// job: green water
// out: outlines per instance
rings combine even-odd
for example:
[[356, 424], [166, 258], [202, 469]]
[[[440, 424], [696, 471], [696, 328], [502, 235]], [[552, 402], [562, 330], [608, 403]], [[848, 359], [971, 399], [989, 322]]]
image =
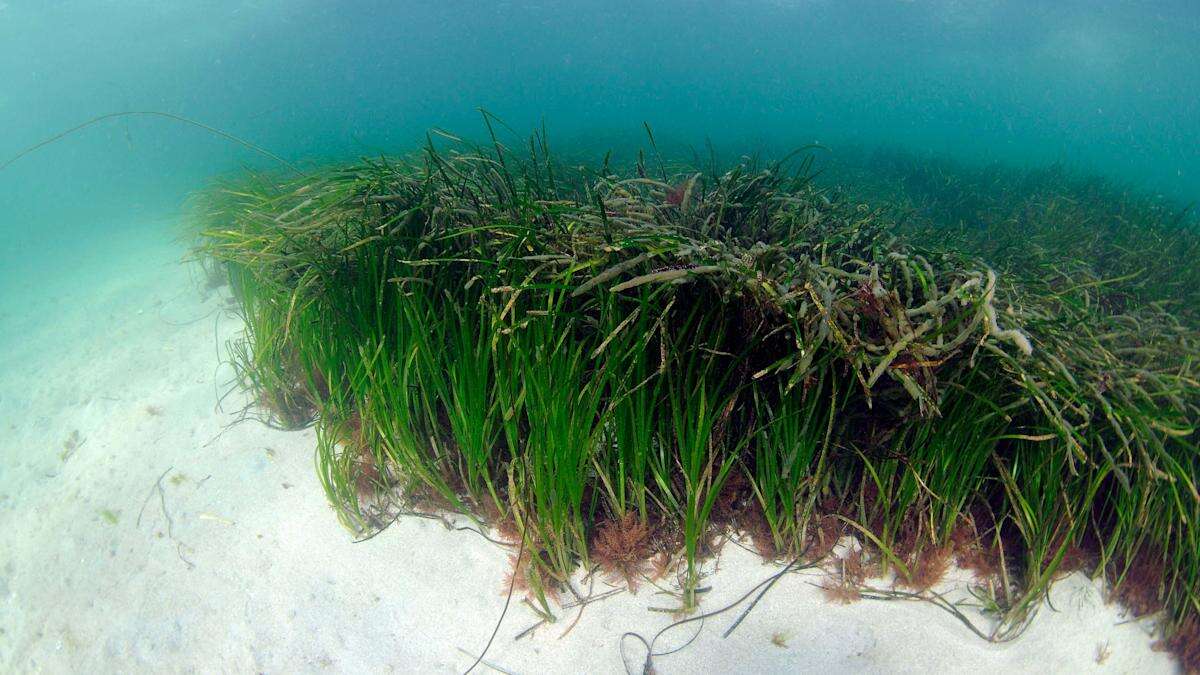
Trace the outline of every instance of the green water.
[[[558, 145], [603, 148], [638, 142], [644, 120], [668, 143], [702, 145], [706, 138], [730, 154], [818, 141], [831, 146], [885, 143], [977, 161], [998, 159], [1021, 164], [1061, 161], [1188, 202], [1200, 193], [1200, 7], [1190, 0], [1156, 2], [947, 0], [919, 2], [805, 0], [540, 2], [321, 2], [290, 0], [184, 2], [4, 0], [0, 5], [0, 154], [4, 157], [94, 115], [123, 110], [161, 110], [194, 118], [249, 139], [289, 159], [339, 158], [410, 149], [432, 125], [472, 134], [481, 131], [476, 106], [486, 106], [522, 134], [544, 119]], [[109, 121], [53, 145], [0, 173], [0, 243], [30, 255], [58, 244], [62, 231], [173, 214], [185, 193], [216, 173], [269, 162], [210, 134], [157, 118]]]

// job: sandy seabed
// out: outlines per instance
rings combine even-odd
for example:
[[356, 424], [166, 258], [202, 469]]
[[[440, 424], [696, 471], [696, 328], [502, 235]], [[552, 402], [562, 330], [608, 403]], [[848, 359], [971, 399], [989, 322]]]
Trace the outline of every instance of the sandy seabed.
[[[216, 406], [233, 373], [222, 361], [225, 342], [242, 328], [227, 308], [227, 289], [206, 292], [167, 225], [111, 234], [86, 257], [0, 287], [0, 384], [0, 672], [462, 672], [482, 650], [503, 608], [509, 552], [470, 532], [453, 532], [434, 519], [403, 518], [368, 543], [354, 543], [326, 503], [313, 466], [313, 432], [280, 432], [251, 421], [227, 428], [247, 399], [237, 391]], [[1132, 620], [1106, 601], [1102, 585], [1078, 573], [1057, 583], [1028, 630], [1016, 641], [992, 645], [975, 636], [950, 614], [926, 603], [865, 601], [831, 605], [818, 587], [825, 574], [815, 570], [784, 575], [729, 637], [721, 637], [742, 609], [672, 630], [654, 646], [663, 653], [692, 640], [684, 650], [654, 659], [657, 673], [764, 672], [1176, 672], [1170, 656], [1152, 649], [1151, 623]], [[532, 610], [514, 601], [479, 672], [617, 673], [640, 670], [646, 649], [626, 631], [651, 637], [675, 619], [648, 608], [670, 606], [675, 601], [644, 584], [636, 595], [623, 592], [580, 608], [556, 609], [559, 620], [514, 639], [539, 620]], [[709, 567], [702, 610], [720, 609], [781, 569], [732, 544]], [[965, 573], [953, 573], [938, 588], [951, 598], [967, 598]], [[600, 579], [575, 583], [597, 595], [611, 589]]]

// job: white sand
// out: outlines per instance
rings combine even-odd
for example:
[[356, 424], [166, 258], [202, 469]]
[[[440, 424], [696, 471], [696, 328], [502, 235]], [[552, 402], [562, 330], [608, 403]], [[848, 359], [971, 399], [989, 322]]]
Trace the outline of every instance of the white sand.
[[[230, 378], [217, 352], [240, 325], [220, 309], [224, 294], [203, 297], [166, 234], [142, 251], [116, 253], [135, 239], [117, 233], [118, 244], [82, 266], [52, 266], [41, 276], [1, 288], [0, 326], [0, 672], [227, 671], [461, 672], [484, 645], [501, 610], [508, 554], [474, 534], [450, 532], [432, 520], [404, 519], [370, 542], [355, 545], [327, 507], [313, 468], [313, 433], [283, 433], [249, 422], [219, 434], [232, 417], [215, 409], [217, 386]], [[658, 672], [999, 672], [1174, 672], [1170, 657], [1152, 650], [1146, 622], [1127, 622], [1117, 607], [1104, 604], [1102, 588], [1078, 574], [1058, 584], [1028, 631], [1014, 643], [989, 644], [972, 635], [952, 615], [924, 603], [863, 601], [846, 606], [828, 604], [815, 586], [822, 577], [798, 572], [781, 580], [730, 638], [720, 637], [737, 612], [710, 619], [687, 649], [655, 660]], [[572, 632], [560, 638], [578, 610], [559, 611], [560, 620], [515, 643], [513, 637], [537, 620], [529, 609], [514, 602], [486, 662], [509, 672], [623, 672], [619, 639], [626, 630], [650, 636], [673, 619], [645, 608], [673, 602], [645, 585], [639, 595], [621, 594], [588, 606]], [[719, 608], [777, 570], [735, 546], [726, 546], [702, 608]], [[656, 646], [663, 652], [692, 636], [696, 624], [671, 632]], [[636, 640], [626, 640], [626, 653], [635, 671], [645, 653]], [[62, 460], [64, 443], [76, 429], [84, 444]], [[162, 504], [154, 483], [167, 469]], [[225, 410], [240, 408], [245, 396], [229, 397]], [[946, 590], [962, 596], [962, 584], [946, 583]]]

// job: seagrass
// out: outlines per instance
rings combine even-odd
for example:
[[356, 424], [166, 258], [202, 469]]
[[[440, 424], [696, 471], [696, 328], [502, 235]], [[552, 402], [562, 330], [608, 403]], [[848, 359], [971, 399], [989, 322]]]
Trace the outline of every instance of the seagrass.
[[[965, 171], [953, 191], [933, 193], [923, 166], [895, 160], [860, 186], [815, 181], [811, 149], [769, 163], [747, 158], [730, 167], [667, 164], [652, 145], [627, 171], [556, 163], [539, 131], [519, 154], [492, 138], [480, 148], [444, 134], [412, 156], [321, 168], [297, 178], [248, 174], [198, 195], [195, 209], [201, 256], [224, 267], [248, 329], [229, 351], [263, 418], [280, 426], [318, 425], [317, 466], [332, 507], [354, 533], [370, 534], [411, 506], [458, 511], [494, 527], [528, 554], [513, 574], [550, 615], [555, 593], [577, 569], [599, 565], [628, 578], [654, 567], [679, 573], [682, 607], [695, 607], [701, 562], [720, 532], [741, 531], [769, 558], [820, 557], [843, 534], [859, 536], [885, 570], [917, 589], [953, 550], [963, 562], [989, 560], [1004, 590], [992, 595], [1001, 637], [1020, 632], [1056, 575], [1082, 564], [1127, 591], [1139, 579], [1149, 612], [1165, 607], [1165, 626], [1193, 626], [1200, 610], [1199, 455], [1193, 430], [1200, 416], [1200, 336], [1193, 307], [1197, 236], [1189, 221], [1085, 183], [1004, 179], [996, 189]], [[959, 203], [978, 191], [977, 230], [964, 230]], [[1004, 214], [1029, 213], [1021, 228]], [[1077, 192], [1104, 203], [1082, 207]], [[1160, 264], [1172, 255], [1178, 275]]]

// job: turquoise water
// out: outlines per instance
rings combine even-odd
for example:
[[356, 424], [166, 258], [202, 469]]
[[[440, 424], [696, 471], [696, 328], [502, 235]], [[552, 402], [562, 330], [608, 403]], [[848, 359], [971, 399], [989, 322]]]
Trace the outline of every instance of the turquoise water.
[[[885, 143], [967, 159], [1039, 164], [1058, 160], [1188, 202], [1200, 193], [1200, 8], [1195, 2], [935, 0], [922, 2], [805, 0], [540, 2], [319, 2], [292, 0], [218, 0], [202, 3], [137, 0], [2, 0], [0, 6], [0, 156], [5, 157], [95, 115], [123, 110], [159, 110], [192, 117], [255, 142], [289, 159], [345, 158], [411, 148], [432, 125], [472, 134], [482, 130], [476, 106], [487, 107], [521, 134], [545, 119], [556, 144], [602, 148], [635, 142], [647, 121], [665, 143], [701, 145], [706, 138], [730, 154], [818, 141], [828, 145]], [[184, 194], [215, 174], [269, 161], [207, 133], [162, 119], [130, 118], [107, 121], [45, 148], [0, 173], [0, 234], [4, 248], [36, 254], [60, 244], [64, 232], [174, 214]]]

